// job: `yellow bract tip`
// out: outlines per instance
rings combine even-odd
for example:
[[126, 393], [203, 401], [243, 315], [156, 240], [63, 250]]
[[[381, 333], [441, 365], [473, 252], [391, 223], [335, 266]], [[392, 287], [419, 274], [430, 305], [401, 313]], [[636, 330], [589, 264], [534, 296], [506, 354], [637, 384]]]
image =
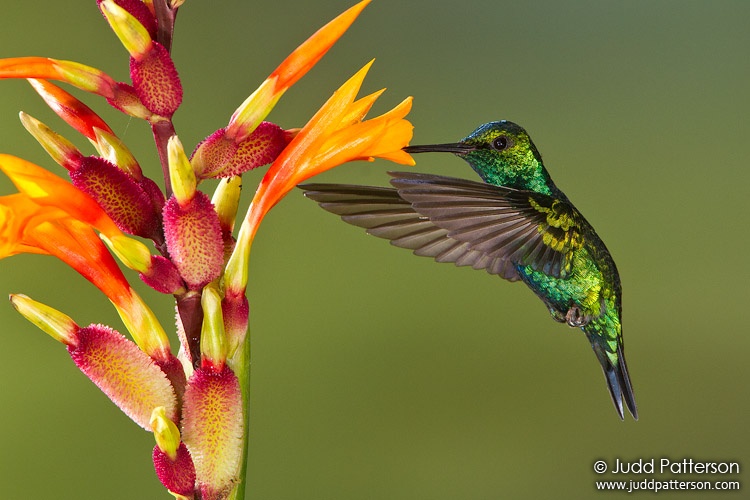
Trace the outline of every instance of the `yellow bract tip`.
[[201, 334], [200, 344], [200, 348], [203, 358], [211, 362], [215, 370], [219, 371], [226, 361], [227, 355], [227, 342], [221, 305], [221, 297], [215, 285], [210, 284], [203, 289], [201, 300], [201, 304], [204, 315]]
[[105, 0], [100, 3], [100, 7], [105, 17], [123, 45], [133, 58], [139, 59], [149, 51], [153, 43], [147, 30], [134, 16], [111, 0]]
[[73, 345], [77, 343], [76, 333], [79, 328], [77, 324], [68, 316], [61, 312], [49, 306], [33, 300], [27, 296], [22, 294], [10, 294], [10, 300], [12, 305], [19, 313], [36, 326], [56, 340], [67, 345]]
[[54, 161], [65, 168], [70, 168], [73, 161], [77, 158], [83, 157], [80, 151], [68, 140], [55, 132], [45, 124], [24, 112], [20, 112], [19, 117], [24, 127], [39, 143]]
[[190, 201], [194, 197], [197, 185], [197, 180], [192, 166], [186, 154], [180, 141], [177, 136], [171, 136], [168, 142], [168, 161], [169, 165], [170, 179], [174, 195], [178, 202], [182, 205]]
[[160, 450], [166, 454], [173, 462], [177, 456], [177, 450], [181, 442], [181, 438], [179, 430], [175, 424], [167, 416], [165, 407], [161, 406], [155, 408], [152, 412], [150, 420], [150, 425], [154, 433], [156, 443]]
[[121, 262], [130, 269], [142, 273], [147, 273], [151, 267], [152, 257], [146, 245], [136, 239], [123, 235], [116, 235], [110, 238], [100, 233], [100, 237]]

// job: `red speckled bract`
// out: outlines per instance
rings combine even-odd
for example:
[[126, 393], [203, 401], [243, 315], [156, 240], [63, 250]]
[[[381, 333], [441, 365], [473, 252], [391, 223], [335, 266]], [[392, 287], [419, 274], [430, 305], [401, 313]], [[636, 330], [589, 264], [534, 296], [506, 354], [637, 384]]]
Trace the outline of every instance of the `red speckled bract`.
[[234, 176], [274, 161], [288, 143], [288, 137], [284, 130], [277, 125], [270, 122], [262, 122], [244, 141], [237, 143], [225, 136], [226, 129], [220, 129], [205, 139], [196, 149], [192, 157], [197, 159], [193, 163], [197, 171], [196, 175], [201, 178], [220, 178]]
[[168, 294], [172, 294], [178, 291], [184, 284], [180, 275], [179, 271], [171, 261], [162, 256], [156, 255], [151, 257], [151, 267], [148, 275], [141, 273], [139, 275], [143, 282], [158, 292]]
[[246, 295], [235, 295], [227, 294], [225, 298], [222, 302], [222, 310], [226, 334], [230, 342], [230, 351], [238, 347], [244, 341], [248, 326], [249, 310], [249, 303]]
[[191, 496], [194, 492], [196, 477], [195, 468], [192, 459], [188, 450], [184, 443], [180, 443], [179, 447], [177, 448], [175, 460], [171, 460], [168, 456], [155, 445], [152, 456], [154, 465], [157, 476], [161, 482], [169, 491], [185, 496]]
[[165, 205], [163, 214], [164, 230], [168, 250], [171, 258], [190, 289], [198, 290], [220, 275], [223, 264], [223, 256], [224, 246], [219, 219], [208, 197], [200, 191], [196, 191], [193, 199], [184, 206], [180, 205], [174, 197], [170, 198]]
[[157, 115], [170, 118], [182, 102], [183, 93], [180, 81], [174, 64], [167, 50], [157, 42], [153, 42], [151, 50], [140, 59], [130, 58], [130, 71], [133, 85], [140, 100], [147, 109]]
[[177, 397], [178, 403], [181, 403], [187, 382], [187, 380], [183, 365], [178, 358], [170, 352], [159, 359], [154, 359], [154, 360], [162, 371], [168, 378]]
[[191, 163], [194, 168], [196, 176], [201, 179], [209, 178], [216, 172], [220, 172], [224, 165], [228, 164], [237, 151], [238, 146], [233, 140], [226, 137], [226, 129], [222, 128], [214, 132], [199, 143], [191, 156]]
[[75, 186], [92, 197], [113, 220], [121, 230], [127, 233], [147, 238], [154, 239], [161, 237], [161, 219], [152, 202], [152, 195], [145, 192], [140, 185], [133, 177], [105, 159], [97, 157], [86, 157], [81, 162], [78, 168], [69, 174]]
[[141, 188], [148, 195], [152, 202], [155, 211], [161, 214], [166, 200], [165, 199], [164, 194], [158, 185], [152, 180], [144, 176], [138, 183]]
[[221, 178], [240, 174], [248, 170], [273, 162], [276, 158], [287, 145], [286, 136], [283, 129], [277, 125], [269, 122], [262, 122], [251, 134], [250, 136], [239, 144], [237, 152], [221, 174]]
[[169, 418], [175, 419], [177, 415], [177, 397], [167, 377], [155, 362], [132, 342], [111, 328], [101, 325], [91, 325], [78, 331], [78, 344], [68, 346], [68, 351], [75, 364], [126, 414], [139, 425], [145, 429], [151, 431], [150, 419], [153, 409], [163, 405]]
[[195, 465], [197, 479], [204, 499], [222, 498], [221, 494], [232, 488], [239, 474], [238, 466], [241, 462], [242, 447], [241, 442], [244, 425], [244, 418], [241, 393], [239, 383], [234, 373], [225, 365], [222, 371], [218, 372], [201, 368], [197, 369], [189, 381], [184, 397], [182, 428], [182, 438], [190, 451]]
[[137, 118], [148, 119], [153, 114], [144, 105], [141, 101], [134, 87], [125, 83], [119, 82], [114, 85], [114, 95], [106, 100], [110, 105], [126, 114]]

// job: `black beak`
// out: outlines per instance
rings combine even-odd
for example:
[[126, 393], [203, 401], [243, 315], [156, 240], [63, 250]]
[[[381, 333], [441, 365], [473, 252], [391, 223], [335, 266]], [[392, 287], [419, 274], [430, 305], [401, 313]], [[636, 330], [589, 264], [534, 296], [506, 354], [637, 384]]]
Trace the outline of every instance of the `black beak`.
[[436, 152], [447, 152], [462, 155], [460, 154], [465, 154], [475, 150], [475, 147], [461, 143], [453, 143], [449, 144], [420, 145], [412, 146], [403, 147], [403, 151], [411, 154], [413, 153]]

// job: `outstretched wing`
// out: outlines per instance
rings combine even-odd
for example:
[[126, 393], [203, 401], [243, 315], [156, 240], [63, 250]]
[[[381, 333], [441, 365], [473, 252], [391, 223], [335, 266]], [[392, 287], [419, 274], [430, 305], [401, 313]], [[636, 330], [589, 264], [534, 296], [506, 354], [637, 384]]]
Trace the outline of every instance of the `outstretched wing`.
[[530, 191], [522, 191], [460, 179], [427, 174], [405, 173], [390, 173], [395, 189], [375, 187], [331, 184], [310, 184], [302, 186], [306, 196], [318, 202], [322, 208], [341, 216], [344, 221], [367, 229], [370, 234], [391, 240], [394, 245], [414, 250], [414, 254], [433, 257], [439, 262], [452, 262], [460, 266], [469, 265], [513, 281], [519, 279], [516, 265], [528, 265], [551, 276], [562, 277], [569, 271], [572, 251], [582, 246], [581, 224], [586, 224], [575, 209], [566, 201]]

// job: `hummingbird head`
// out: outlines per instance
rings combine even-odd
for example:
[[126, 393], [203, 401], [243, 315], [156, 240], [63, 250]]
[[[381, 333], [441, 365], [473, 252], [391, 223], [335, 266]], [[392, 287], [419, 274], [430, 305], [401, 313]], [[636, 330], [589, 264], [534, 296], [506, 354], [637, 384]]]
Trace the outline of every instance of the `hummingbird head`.
[[403, 148], [408, 153], [437, 152], [450, 152], [465, 160], [482, 179], [489, 184], [536, 191], [549, 194], [552, 183], [543, 165], [541, 157], [527, 132], [520, 126], [512, 122], [503, 120], [483, 124], [458, 143], [410, 146]]

